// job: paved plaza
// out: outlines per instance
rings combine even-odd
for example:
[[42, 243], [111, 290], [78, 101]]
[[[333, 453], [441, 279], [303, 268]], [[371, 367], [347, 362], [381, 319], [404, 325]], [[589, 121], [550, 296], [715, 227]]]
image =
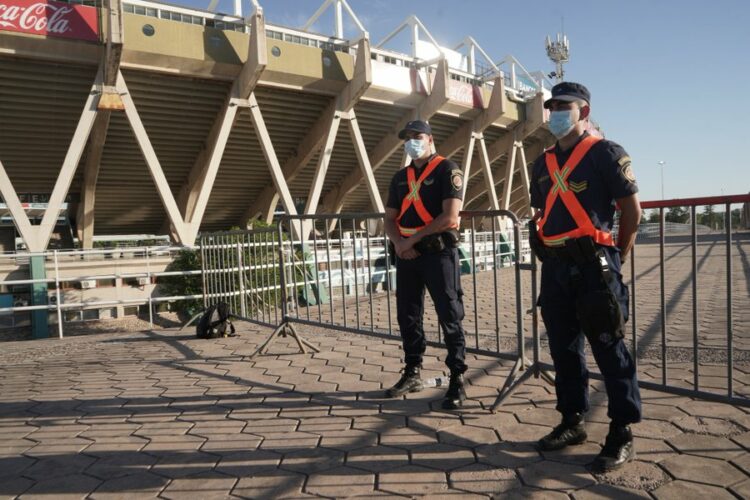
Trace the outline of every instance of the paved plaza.
[[[398, 341], [303, 326], [298, 330], [322, 350], [316, 354], [298, 354], [289, 338], [279, 339], [266, 356], [248, 357], [271, 330], [242, 323], [238, 337], [203, 341], [173, 328], [149, 332], [93, 335], [31, 342], [6, 342], [0, 354], [0, 497], [103, 498], [147, 497], [176, 498], [441, 497], [482, 498], [731, 498], [750, 496], [750, 410], [644, 390], [645, 421], [634, 427], [638, 459], [619, 472], [594, 476], [585, 466], [597, 454], [607, 429], [606, 402], [600, 384], [594, 383], [587, 442], [566, 451], [539, 453], [532, 444], [558, 421], [551, 388], [540, 380], [523, 385], [495, 415], [488, 411], [508, 373], [511, 362], [471, 355], [467, 404], [461, 412], [440, 411], [441, 388], [434, 388], [396, 400], [382, 399], [382, 389], [397, 380], [401, 365]], [[425, 378], [443, 374], [442, 349], [430, 347], [425, 362]]]
[[[565, 451], [539, 453], [533, 443], [559, 421], [552, 387], [535, 378], [520, 387], [494, 415], [489, 410], [513, 363], [490, 355], [471, 354], [467, 403], [461, 411], [447, 412], [438, 408], [444, 389], [434, 388], [396, 400], [382, 399], [382, 390], [397, 380], [402, 363], [396, 325], [390, 325], [394, 337], [371, 336], [297, 324], [296, 329], [322, 352], [302, 355], [289, 338], [279, 338], [267, 355], [249, 358], [272, 329], [238, 322], [238, 337], [198, 341], [191, 329], [166, 328], [136, 332], [112, 332], [36, 341], [2, 342], [0, 352], [0, 497], [95, 498], [308, 498], [312, 497], [610, 498], [750, 498], [750, 408], [643, 390], [645, 421], [635, 426], [637, 459], [616, 473], [592, 474], [586, 466], [598, 452], [607, 430], [606, 398], [600, 382], [592, 383], [592, 411], [587, 415], [589, 441]], [[640, 379], [689, 389], [695, 384], [692, 314], [691, 250], [683, 241], [669, 241], [665, 251], [667, 326], [662, 347], [659, 289], [658, 245], [639, 245], [636, 263], [636, 346]], [[698, 245], [697, 346], [700, 390], [727, 395], [726, 250], [720, 238], [706, 238]], [[478, 273], [475, 296], [472, 276], [463, 276], [470, 346], [509, 354], [517, 351], [513, 269]], [[732, 248], [733, 395], [741, 399], [750, 393], [749, 310], [747, 240], [742, 234]], [[346, 299], [347, 326], [388, 332], [389, 294], [380, 292], [372, 298]], [[342, 301], [297, 310], [301, 317], [343, 323]], [[426, 379], [445, 374], [442, 348], [429, 346], [423, 374]], [[531, 328], [530, 300], [524, 295], [522, 321], [528, 348]], [[433, 340], [438, 339], [436, 322], [428, 301], [425, 325]], [[530, 290], [529, 272], [522, 274], [525, 294]], [[542, 335], [542, 360], [546, 360], [546, 338]]]

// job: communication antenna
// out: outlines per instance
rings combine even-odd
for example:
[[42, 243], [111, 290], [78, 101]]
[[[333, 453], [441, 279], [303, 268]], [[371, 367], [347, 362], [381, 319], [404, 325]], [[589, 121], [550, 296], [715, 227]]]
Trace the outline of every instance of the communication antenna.
[[564, 34], [564, 26], [563, 28], [563, 33], [557, 33], [556, 40], [552, 40], [548, 35], [546, 38], [546, 51], [549, 58], [556, 65], [556, 70], [548, 75], [551, 78], [555, 78], [559, 82], [563, 80], [564, 74], [563, 64], [569, 61], [569, 40]]

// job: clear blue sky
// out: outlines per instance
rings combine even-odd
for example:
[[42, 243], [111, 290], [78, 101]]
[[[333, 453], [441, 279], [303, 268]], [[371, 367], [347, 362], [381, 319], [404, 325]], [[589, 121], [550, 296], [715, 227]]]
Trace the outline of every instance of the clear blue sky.
[[[602, 126], [608, 138], [620, 143], [630, 153], [643, 200], [658, 199], [661, 191], [658, 161], [665, 161], [665, 198], [748, 193], [750, 189], [750, 161], [744, 147], [750, 143], [750, 98], [747, 91], [750, 80], [750, 0], [649, 0], [586, 0], [515, 2], [496, 0], [348, 0], [376, 44], [411, 14], [416, 14], [442, 46], [453, 47], [469, 34], [497, 61], [511, 53], [529, 70], [553, 71], [544, 49], [544, 37], [560, 32], [562, 20], [571, 45], [571, 59], [566, 68], [566, 79], [585, 83], [592, 93], [592, 115]], [[324, 0], [259, 0], [269, 23], [299, 27], [314, 13]], [[315, 28], [321, 32], [333, 34], [332, 16], [328, 14]], [[407, 35], [385, 48], [403, 51]], [[186, 5], [205, 7], [209, 1], [175, 0]], [[221, 0], [218, 10], [231, 12], [233, 4], [228, 0]], [[348, 25], [348, 36], [356, 34]]]

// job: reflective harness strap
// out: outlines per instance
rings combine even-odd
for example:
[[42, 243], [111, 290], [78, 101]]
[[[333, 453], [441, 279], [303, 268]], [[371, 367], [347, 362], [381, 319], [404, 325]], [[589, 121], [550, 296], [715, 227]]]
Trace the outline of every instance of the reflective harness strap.
[[[419, 192], [423, 182], [445, 158], [438, 155], [430, 161], [418, 179], [416, 179], [415, 169], [412, 165], [407, 167], [407, 180], [409, 191], [405, 198], [402, 201], [400, 213], [396, 220], [401, 235], [407, 237], [412, 235], [431, 222], [433, 218], [422, 202]], [[400, 222], [403, 216], [412, 205], [414, 207], [419, 217], [424, 224], [422, 226], [411, 228], [401, 227]]]
[[[553, 184], [547, 196], [545, 204], [545, 213], [539, 224], [539, 236], [546, 246], [562, 246], [567, 239], [589, 236], [598, 244], [608, 246], [614, 245], [611, 233], [597, 229], [575, 195], [570, 189], [568, 183], [568, 178], [594, 144], [598, 142], [600, 138], [591, 136], [587, 136], [576, 145], [570, 157], [561, 170], [553, 150], [547, 150], [545, 156], [546, 166]], [[570, 231], [550, 236], [545, 236], [543, 228], [552, 210], [553, 204], [558, 197], [560, 198], [575, 222], [577, 227]]]

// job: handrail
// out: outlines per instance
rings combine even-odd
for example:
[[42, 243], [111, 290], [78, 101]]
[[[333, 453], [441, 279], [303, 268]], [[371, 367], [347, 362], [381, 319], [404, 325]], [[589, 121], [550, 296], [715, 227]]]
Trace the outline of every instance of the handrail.
[[750, 194], [741, 194], [739, 195], [731, 195], [707, 197], [701, 197], [661, 200], [645, 201], [640, 203], [642, 209], [663, 208], [689, 206], [696, 206], [729, 204], [746, 203], [750, 202]]

